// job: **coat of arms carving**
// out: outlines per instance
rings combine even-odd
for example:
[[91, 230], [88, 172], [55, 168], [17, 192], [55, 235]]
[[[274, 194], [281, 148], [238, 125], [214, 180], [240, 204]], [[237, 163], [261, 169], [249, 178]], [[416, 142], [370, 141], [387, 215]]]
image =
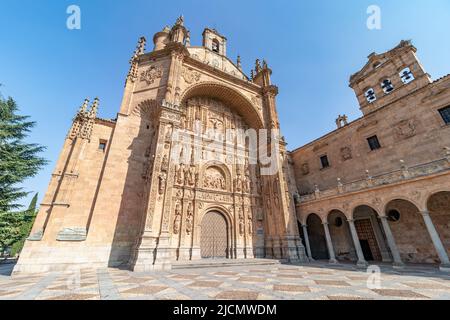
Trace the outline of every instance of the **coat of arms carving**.
[[352, 149], [348, 146], [344, 146], [346, 147], [342, 147], [340, 151], [341, 151], [341, 156], [343, 161], [344, 161], [352, 159]]
[[399, 139], [406, 139], [416, 135], [416, 130], [417, 124], [415, 120], [413, 119], [409, 119], [411, 120], [403, 120], [396, 124], [394, 129], [396, 134]]
[[161, 78], [163, 73], [162, 69], [161, 67], [151, 66], [150, 68], [142, 72], [140, 77], [140, 81], [144, 81], [148, 84], [147, 85], [153, 84], [155, 80]]
[[191, 84], [200, 80], [201, 76], [202, 75], [198, 72], [190, 68], [184, 68], [182, 71], [182, 75], [187, 84]]

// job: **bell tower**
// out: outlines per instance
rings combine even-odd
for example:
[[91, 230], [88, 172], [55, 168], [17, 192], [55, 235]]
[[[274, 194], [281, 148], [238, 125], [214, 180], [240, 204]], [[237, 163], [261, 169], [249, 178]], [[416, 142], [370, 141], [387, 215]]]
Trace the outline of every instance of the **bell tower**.
[[351, 76], [349, 86], [354, 90], [360, 105], [361, 112], [366, 115], [383, 107], [407, 95], [412, 92], [425, 86], [432, 82], [428, 72], [427, 74], [416, 55], [417, 49], [412, 45], [411, 41], [402, 40], [395, 48], [387, 52], [380, 54], [373, 53], [368, 56], [368, 61], [364, 67], [358, 72]]
[[220, 55], [225, 56], [226, 56], [226, 46], [227, 40], [225, 37], [218, 33], [218, 31], [214, 29], [205, 28], [205, 29], [202, 35], [203, 35], [203, 46], [208, 49]]

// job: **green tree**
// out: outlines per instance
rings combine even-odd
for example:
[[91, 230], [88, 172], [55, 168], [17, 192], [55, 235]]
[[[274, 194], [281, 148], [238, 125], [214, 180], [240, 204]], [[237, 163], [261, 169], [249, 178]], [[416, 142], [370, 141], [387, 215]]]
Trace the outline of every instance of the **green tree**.
[[33, 223], [36, 213], [37, 193], [32, 200], [28, 209], [24, 211], [17, 211], [21, 206], [16, 202], [28, 194], [18, 184], [30, 177], [35, 176], [38, 172], [48, 161], [38, 156], [45, 148], [39, 145], [25, 142], [26, 137], [34, 126], [36, 122], [28, 121], [29, 117], [18, 115], [18, 107], [15, 101], [11, 98], [5, 99], [0, 95], [0, 253], [8, 248], [12, 248], [12, 253], [20, 251]]
[[38, 212], [37, 208], [38, 192], [32, 199], [27, 210], [23, 212], [17, 213], [11, 213], [14, 215], [20, 215], [20, 219], [17, 239], [11, 246], [11, 256], [16, 256], [22, 249], [24, 245], [26, 239], [29, 235], [31, 231], [34, 221]]
[[0, 96], [0, 212], [6, 213], [19, 208], [17, 201], [28, 194], [16, 185], [26, 180], [25, 179], [36, 175], [41, 168], [47, 163], [45, 159], [38, 156], [45, 148], [36, 144], [27, 143], [23, 140], [34, 126], [36, 122], [28, 121], [29, 117], [18, 115], [18, 107], [15, 101], [11, 98], [5, 99]]

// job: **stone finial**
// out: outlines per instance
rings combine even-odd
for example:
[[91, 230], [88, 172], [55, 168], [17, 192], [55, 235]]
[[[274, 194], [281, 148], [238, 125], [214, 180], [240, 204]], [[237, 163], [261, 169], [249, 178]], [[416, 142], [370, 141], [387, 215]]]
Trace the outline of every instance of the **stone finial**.
[[255, 71], [257, 75], [261, 70], [261, 67], [260, 60], [258, 59], [256, 59], [255, 64]]
[[136, 48], [135, 55], [141, 55], [145, 53], [146, 39], [147, 38], [143, 37], [144, 36], [140, 37]]
[[84, 114], [87, 110], [87, 108], [89, 103], [89, 99], [86, 98], [83, 103], [78, 112], [80, 114]]
[[407, 170], [407, 167], [404, 160], [401, 159], [399, 162], [400, 162], [401, 169], [403, 170]]
[[343, 185], [341, 179], [342, 178], [337, 178], [337, 184], [338, 192], [341, 193], [343, 192]]
[[185, 44], [186, 47], [189, 47], [191, 43], [191, 38], [190, 31], [187, 31], [186, 35]]
[[182, 15], [180, 15], [177, 19], [175, 23], [175, 26], [184, 26], [184, 16]]
[[241, 59], [240, 55], [238, 55], [237, 58], [237, 68], [240, 70], [242, 70]]
[[444, 152], [444, 155], [448, 162], [450, 162], [450, 147], [445, 147], [443, 148]]
[[404, 178], [408, 178], [409, 176], [409, 171], [407, 165], [406, 165], [404, 160], [400, 160], [400, 164], [402, 172], [402, 174]]
[[99, 105], [99, 99], [97, 98], [95, 98], [93, 103], [89, 112], [89, 117], [91, 118], [95, 118], [97, 115], [97, 113]]
[[265, 59], [263, 59], [262, 68], [264, 69], [268, 69], [268, 67], [267, 63]]

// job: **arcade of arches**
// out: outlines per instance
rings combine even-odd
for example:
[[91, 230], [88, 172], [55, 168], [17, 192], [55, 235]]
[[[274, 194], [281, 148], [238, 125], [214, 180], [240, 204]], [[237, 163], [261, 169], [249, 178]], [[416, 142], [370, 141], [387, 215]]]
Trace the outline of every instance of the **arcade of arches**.
[[[450, 266], [448, 257], [450, 253], [450, 191], [440, 191], [429, 195], [422, 209], [412, 200], [405, 199], [398, 197], [376, 205], [357, 205], [350, 211], [331, 209], [324, 214], [316, 213], [322, 211], [319, 203], [315, 205], [318, 209], [316, 212], [312, 211], [299, 217], [299, 225], [308, 256], [311, 260], [319, 260], [328, 259], [333, 263], [340, 261], [354, 262], [363, 266], [369, 263], [384, 262], [392, 263], [397, 267], [402, 267], [404, 263], [439, 264], [442, 270], [447, 270]], [[384, 208], [383, 211], [374, 208]]]

